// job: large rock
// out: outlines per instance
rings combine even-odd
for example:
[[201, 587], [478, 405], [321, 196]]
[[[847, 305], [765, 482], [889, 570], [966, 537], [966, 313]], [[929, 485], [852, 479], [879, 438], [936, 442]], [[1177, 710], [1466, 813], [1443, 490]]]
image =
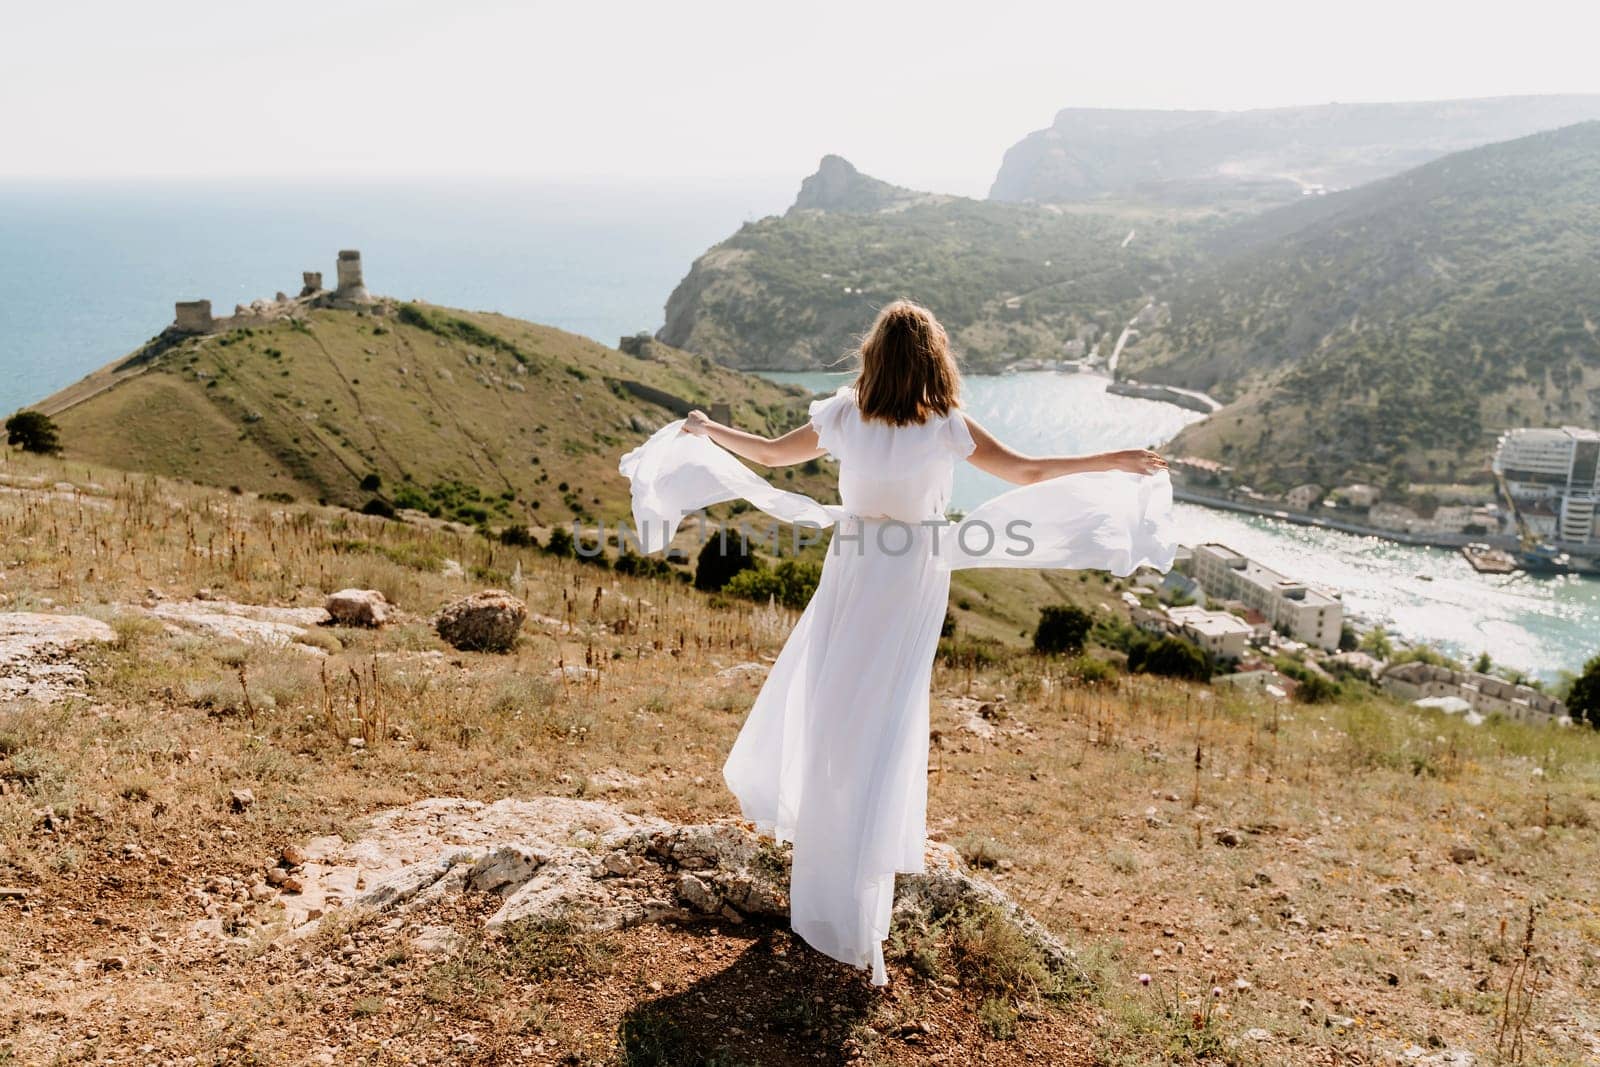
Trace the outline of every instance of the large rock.
[[477, 651], [506, 651], [511, 648], [527, 615], [526, 605], [508, 592], [500, 590], [486, 590], [471, 595], [444, 608], [435, 619], [435, 628], [443, 639], [458, 649]]
[[[328, 908], [351, 904], [380, 911], [410, 911], [450, 893], [470, 890], [498, 895], [502, 902], [485, 924], [491, 930], [517, 922], [566, 919], [600, 931], [660, 920], [717, 917], [735, 923], [750, 917], [787, 918], [790, 853], [738, 821], [682, 825], [627, 813], [604, 802], [541, 796], [530, 800], [504, 799], [491, 804], [455, 798], [434, 798], [378, 814], [364, 835], [351, 843], [335, 836], [315, 839], [299, 850], [301, 892], [281, 897], [295, 936], [308, 935]], [[995, 907], [1045, 958], [1066, 969], [1078, 968], [1069, 950], [995, 886], [971, 875], [950, 846], [932, 843], [925, 856], [926, 872], [897, 878], [895, 912], [902, 921], [930, 921], [966, 906]]]
[[330, 594], [325, 601], [324, 608], [334, 623], [345, 626], [374, 628], [383, 626], [389, 619], [391, 606], [381, 591], [349, 588]]

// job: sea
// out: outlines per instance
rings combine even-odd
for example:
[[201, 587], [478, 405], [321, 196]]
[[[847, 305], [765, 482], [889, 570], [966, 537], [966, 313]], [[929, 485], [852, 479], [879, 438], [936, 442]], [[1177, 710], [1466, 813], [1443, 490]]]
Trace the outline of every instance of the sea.
[[[699, 253], [746, 222], [784, 210], [797, 190], [791, 179], [649, 181], [611, 178], [591, 181], [357, 182], [0, 182], [0, 413], [23, 408], [136, 347], [171, 322], [173, 301], [208, 298], [219, 315], [259, 297], [299, 290], [301, 271], [320, 270], [331, 283], [338, 249], [360, 249], [369, 288], [378, 293], [506, 314], [546, 323], [614, 345], [621, 336], [660, 327], [666, 297]], [[1272, 567], [1340, 594], [1349, 614], [1465, 658], [1486, 650], [1494, 661], [1551, 681], [1600, 652], [1600, 581], [1583, 577], [1478, 576], [1458, 554], [1179, 504], [1178, 513], [1187, 542], [1222, 541]], [[1175, 406], [1105, 393], [1105, 380], [1092, 375], [1032, 372], [967, 378], [967, 405], [990, 430], [1024, 451], [1069, 453], [1158, 445], [1199, 416]], [[974, 468], [963, 467], [955, 488], [955, 505], [968, 509], [1005, 487]], [[840, 374], [770, 374], [824, 392], [845, 380]]]

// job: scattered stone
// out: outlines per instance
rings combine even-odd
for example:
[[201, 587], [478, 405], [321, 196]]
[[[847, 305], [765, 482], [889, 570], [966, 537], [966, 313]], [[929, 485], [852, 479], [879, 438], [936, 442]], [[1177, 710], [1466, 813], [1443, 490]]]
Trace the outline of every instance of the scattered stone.
[[461, 937], [452, 927], [444, 925], [429, 925], [421, 928], [411, 940], [411, 945], [416, 951], [428, 955], [449, 955], [460, 943]]
[[247, 787], [231, 790], [229, 804], [230, 810], [236, 813], [243, 813], [253, 806], [255, 799], [252, 790]]
[[1232, 828], [1222, 827], [1213, 831], [1212, 836], [1217, 843], [1226, 847], [1240, 847], [1246, 843], [1246, 838], [1241, 832]]
[[378, 628], [389, 622], [391, 606], [382, 592], [377, 590], [348, 588], [331, 594], [325, 599], [324, 608], [335, 624], [356, 627]]
[[446, 607], [435, 619], [435, 627], [440, 636], [452, 646], [462, 650], [504, 652], [511, 648], [527, 615], [526, 605], [506, 591], [487, 590], [473, 594]]
[[26, 888], [14, 886], [0, 886], [0, 900], [9, 899], [25, 899], [30, 895], [30, 891]]
[[304, 848], [297, 844], [291, 843], [282, 849], [280, 862], [285, 866], [292, 868], [301, 866], [307, 861], [308, 857]]
[[465, 571], [463, 566], [459, 561], [452, 559], [445, 559], [442, 563], [440, 572], [443, 577], [450, 578], [461, 578], [465, 577]]
[[1268, 1030], [1258, 1027], [1254, 1027], [1247, 1030], [1244, 1035], [1246, 1039], [1259, 1042], [1263, 1042], [1271, 1040], [1272, 1035]]
[[1459, 844], [1451, 847], [1449, 854], [1450, 859], [1457, 864], [1466, 864], [1478, 860], [1478, 853], [1474, 846]]

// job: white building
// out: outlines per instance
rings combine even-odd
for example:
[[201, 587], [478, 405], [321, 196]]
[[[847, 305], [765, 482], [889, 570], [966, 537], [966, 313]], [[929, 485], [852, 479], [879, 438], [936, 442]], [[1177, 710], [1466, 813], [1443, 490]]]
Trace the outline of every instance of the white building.
[[1329, 651], [1337, 650], [1343, 622], [1342, 604], [1339, 600], [1272, 570], [1219, 543], [1208, 543], [1194, 547], [1191, 563], [1192, 574], [1210, 597], [1220, 600], [1236, 600], [1264, 616], [1272, 626], [1296, 639]]
[[1555, 513], [1554, 532], [1561, 540], [1581, 543], [1600, 542], [1600, 431], [1567, 426], [1558, 429], [1528, 428], [1509, 430], [1500, 438], [1492, 467], [1504, 480], [1508, 491], [1516, 502], [1543, 503]]
[[1243, 656], [1253, 631], [1249, 623], [1225, 611], [1213, 611], [1197, 606], [1168, 608], [1167, 615], [1183, 634], [1219, 660], [1237, 660]]
[[1466, 701], [1474, 710], [1484, 714], [1498, 714], [1521, 721], [1546, 723], [1567, 720], [1568, 714], [1565, 705], [1548, 694], [1486, 674], [1458, 670], [1415, 661], [1388, 667], [1381, 676], [1380, 683], [1384, 689], [1405, 700], [1453, 697]]

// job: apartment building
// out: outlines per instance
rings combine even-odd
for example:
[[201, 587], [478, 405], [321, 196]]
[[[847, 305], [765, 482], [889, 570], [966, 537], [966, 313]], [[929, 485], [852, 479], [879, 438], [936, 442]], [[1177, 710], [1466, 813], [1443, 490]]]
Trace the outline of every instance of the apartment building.
[[1509, 430], [1500, 437], [1492, 467], [1501, 476], [1512, 499], [1530, 511], [1553, 511], [1553, 534], [1561, 540], [1579, 543], [1600, 543], [1600, 431], [1568, 426], [1560, 428], [1526, 428]]
[[1331, 651], [1337, 649], [1343, 622], [1342, 603], [1337, 599], [1283, 575], [1219, 543], [1207, 543], [1194, 547], [1190, 563], [1191, 574], [1210, 597], [1219, 600], [1236, 600], [1265, 617], [1274, 628], [1300, 641]]

